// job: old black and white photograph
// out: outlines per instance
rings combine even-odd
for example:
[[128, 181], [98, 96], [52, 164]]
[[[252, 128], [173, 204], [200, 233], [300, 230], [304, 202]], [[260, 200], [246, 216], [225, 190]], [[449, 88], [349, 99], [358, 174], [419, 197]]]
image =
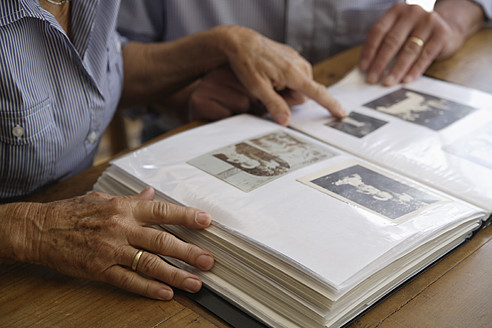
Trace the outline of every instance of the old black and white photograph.
[[406, 121], [427, 127], [433, 130], [438, 131], [447, 127], [465, 117], [477, 109], [473, 107], [437, 97], [420, 92], [404, 88], [403, 88], [363, 105], [369, 108], [394, 116]]
[[448, 146], [444, 147], [444, 150], [448, 152], [490, 169], [492, 169], [492, 121], [483, 127], [464, 138]]
[[376, 118], [359, 113], [355, 112], [351, 112], [345, 118], [339, 119], [334, 118], [327, 123], [325, 125], [343, 132], [358, 138], [361, 138], [371, 133], [386, 124], [388, 122]]
[[321, 146], [294, 137], [283, 131], [276, 131], [265, 135], [235, 143], [188, 161], [188, 163], [246, 192], [251, 191], [285, 174], [336, 155], [335, 153]]
[[326, 170], [310, 176], [299, 179], [299, 181], [348, 203], [361, 207], [386, 218], [392, 221], [400, 221], [405, 218], [409, 218], [414, 214], [426, 207], [442, 200], [438, 196], [404, 183], [367, 167], [361, 164], [351, 162], [349, 165]]

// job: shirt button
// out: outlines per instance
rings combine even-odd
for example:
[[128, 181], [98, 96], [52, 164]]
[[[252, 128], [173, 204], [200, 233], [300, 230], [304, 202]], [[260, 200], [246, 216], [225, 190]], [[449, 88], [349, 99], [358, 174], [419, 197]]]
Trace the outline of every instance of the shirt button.
[[97, 140], [97, 136], [98, 137], [96, 132], [92, 131], [88, 136], [87, 140], [88, 140], [89, 143], [93, 143]]
[[116, 44], [116, 48], [118, 52], [121, 52], [121, 41], [118, 39], [116, 39], [115, 44]]
[[18, 139], [19, 139], [23, 137], [25, 133], [25, 129], [19, 125], [17, 125], [13, 128], [12, 132], [14, 136]]

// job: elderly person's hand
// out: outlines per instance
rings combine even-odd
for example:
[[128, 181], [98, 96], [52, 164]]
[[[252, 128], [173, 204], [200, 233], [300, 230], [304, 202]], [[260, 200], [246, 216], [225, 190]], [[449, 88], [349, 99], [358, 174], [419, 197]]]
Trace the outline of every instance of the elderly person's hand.
[[[193, 85], [191, 92], [188, 98], [186, 120], [195, 120], [210, 121], [222, 119], [232, 115], [249, 112], [256, 114], [260, 114], [265, 112], [265, 108], [261, 103], [257, 101], [250, 91], [241, 84], [227, 64], [211, 71]], [[288, 106], [293, 106], [305, 102], [305, 95], [286, 87], [285, 89], [277, 92]]]
[[[275, 42], [250, 29], [239, 26], [219, 26], [208, 30], [168, 42], [149, 44], [130, 42], [123, 48], [124, 70], [124, 89], [120, 103], [121, 107], [131, 107], [144, 104], [142, 102], [161, 104], [181, 102], [188, 86], [198, 79], [205, 77], [205, 82], [219, 82], [219, 88], [211, 91], [226, 90], [233, 90], [248, 96], [249, 101], [253, 103], [260, 102], [276, 121], [283, 125], [287, 125], [290, 119], [289, 98], [296, 99], [295, 104], [305, 96], [312, 99], [329, 110], [335, 117], [342, 117], [346, 115], [338, 102], [328, 93], [325, 87], [313, 80], [311, 65], [289, 46]], [[227, 110], [233, 112], [242, 112], [247, 102], [242, 99], [240, 104], [235, 104]], [[207, 77], [207, 73], [224, 66], [228, 66], [234, 74], [219, 72]], [[230, 105], [230, 99], [239, 94], [234, 91], [229, 98], [220, 93], [221, 106]], [[238, 80], [242, 86], [237, 88]], [[175, 97], [180, 100], [170, 99]]]
[[417, 5], [409, 5], [405, 3], [396, 3], [378, 20], [371, 30], [363, 48], [358, 68], [367, 73], [366, 79], [368, 83], [377, 83], [382, 80], [383, 85], [390, 86], [400, 82], [407, 83], [412, 81], [421, 75], [435, 59], [443, 59], [450, 56], [462, 46], [466, 38], [478, 30], [484, 22], [484, 15], [481, 7], [471, 1], [463, 0], [445, 0], [437, 2], [434, 12], [428, 12]]
[[215, 29], [225, 36], [222, 45], [222, 49], [226, 53], [230, 67], [238, 79], [252, 97], [258, 100], [264, 105], [275, 121], [283, 125], [289, 124], [290, 116], [290, 111], [285, 98], [277, 92], [287, 88], [295, 93], [294, 98], [299, 99], [303, 95], [314, 100], [327, 109], [336, 117], [342, 117], [346, 115], [338, 102], [329, 94], [324, 86], [314, 81], [312, 77], [312, 66], [294, 50], [290, 46], [273, 41], [247, 28], [238, 26], [222, 26]]
[[39, 203], [12, 203], [0, 207], [0, 215], [7, 228], [0, 232], [1, 259], [5, 261], [20, 261], [41, 264], [71, 276], [106, 282], [127, 290], [155, 299], [168, 300], [173, 297], [172, 286], [191, 292], [197, 292], [201, 287], [201, 281], [197, 276], [171, 266], [155, 254], [173, 257], [184, 261], [202, 270], [208, 270], [213, 266], [214, 260], [211, 254], [193, 245], [183, 242], [172, 235], [146, 226], [157, 224], [178, 224], [193, 228], [205, 228], [212, 222], [209, 214], [195, 209], [152, 201], [154, 194], [153, 189], [147, 188], [138, 195], [131, 197], [113, 197], [105, 194], [95, 193], [67, 200], [43, 204]]

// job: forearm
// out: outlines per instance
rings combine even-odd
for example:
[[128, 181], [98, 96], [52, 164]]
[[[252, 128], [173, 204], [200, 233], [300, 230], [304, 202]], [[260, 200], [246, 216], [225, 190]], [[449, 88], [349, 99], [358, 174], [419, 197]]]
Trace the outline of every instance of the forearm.
[[485, 15], [481, 6], [473, 1], [465, 0], [442, 0], [436, 2], [435, 10], [449, 25], [453, 30], [456, 33], [461, 37], [463, 41], [476, 32], [482, 27], [485, 21]]
[[145, 103], [160, 102], [164, 98], [171, 95], [196, 79], [206, 72], [227, 62], [227, 52], [231, 50], [231, 43], [230, 34], [226, 28], [218, 27], [210, 30], [185, 37], [175, 41], [147, 44], [131, 42], [123, 48], [124, 74], [124, 84], [122, 98], [120, 102], [121, 107], [141, 105], [143, 100]]

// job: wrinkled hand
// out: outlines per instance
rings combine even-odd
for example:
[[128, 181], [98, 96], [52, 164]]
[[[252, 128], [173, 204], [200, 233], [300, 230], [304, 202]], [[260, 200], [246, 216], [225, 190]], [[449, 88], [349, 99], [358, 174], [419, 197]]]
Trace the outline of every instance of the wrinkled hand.
[[290, 111], [286, 101], [274, 88], [280, 89], [287, 88], [314, 100], [327, 109], [334, 115], [341, 118], [346, 115], [338, 102], [327, 92], [325, 87], [313, 80], [311, 65], [289, 46], [275, 42], [247, 28], [238, 26], [221, 26], [215, 29], [225, 36], [222, 47], [227, 56], [231, 69], [253, 98], [259, 100], [266, 108], [277, 123], [287, 125], [290, 119]]
[[[367, 72], [367, 83], [378, 83], [381, 79], [384, 85], [390, 86], [400, 82], [408, 83], [420, 76], [435, 59], [443, 59], [454, 53], [464, 42], [464, 36], [455, 30], [436, 12], [428, 12], [417, 5], [410, 5], [403, 3], [396, 3], [383, 15], [373, 27], [363, 47], [359, 67], [362, 71]], [[423, 46], [411, 41], [410, 37], [417, 37], [423, 41]], [[393, 59], [395, 59], [393, 67], [391, 66]], [[389, 69], [386, 75], [383, 74]]]
[[[138, 195], [131, 197], [113, 197], [105, 194], [95, 193], [67, 200], [44, 204], [31, 204], [26, 216], [43, 218], [34, 222], [34, 229], [25, 229], [32, 232], [27, 237], [25, 248], [30, 250], [26, 260], [47, 266], [67, 275], [106, 282], [129, 291], [155, 299], [170, 300], [173, 296], [172, 286], [191, 292], [197, 292], [201, 287], [201, 281], [197, 276], [169, 265], [155, 254], [170, 256], [184, 261], [202, 270], [208, 270], [213, 266], [214, 260], [211, 254], [193, 245], [184, 242], [168, 233], [144, 226], [158, 224], [179, 224], [192, 228], [205, 228], [211, 223], [210, 215], [195, 209], [158, 202], [153, 202], [154, 190], [148, 187]], [[139, 248], [145, 250], [138, 263], [137, 269], [138, 273], [131, 270], [132, 262]]]
[[[258, 102], [248, 89], [246, 89], [236, 77], [229, 66], [222, 66], [207, 73], [196, 85], [188, 100], [188, 120], [212, 121], [222, 119], [237, 114], [249, 112], [258, 113], [264, 111], [262, 104]], [[292, 106], [300, 104], [305, 101], [305, 97], [301, 93], [288, 89], [278, 92], [288, 106]]]

